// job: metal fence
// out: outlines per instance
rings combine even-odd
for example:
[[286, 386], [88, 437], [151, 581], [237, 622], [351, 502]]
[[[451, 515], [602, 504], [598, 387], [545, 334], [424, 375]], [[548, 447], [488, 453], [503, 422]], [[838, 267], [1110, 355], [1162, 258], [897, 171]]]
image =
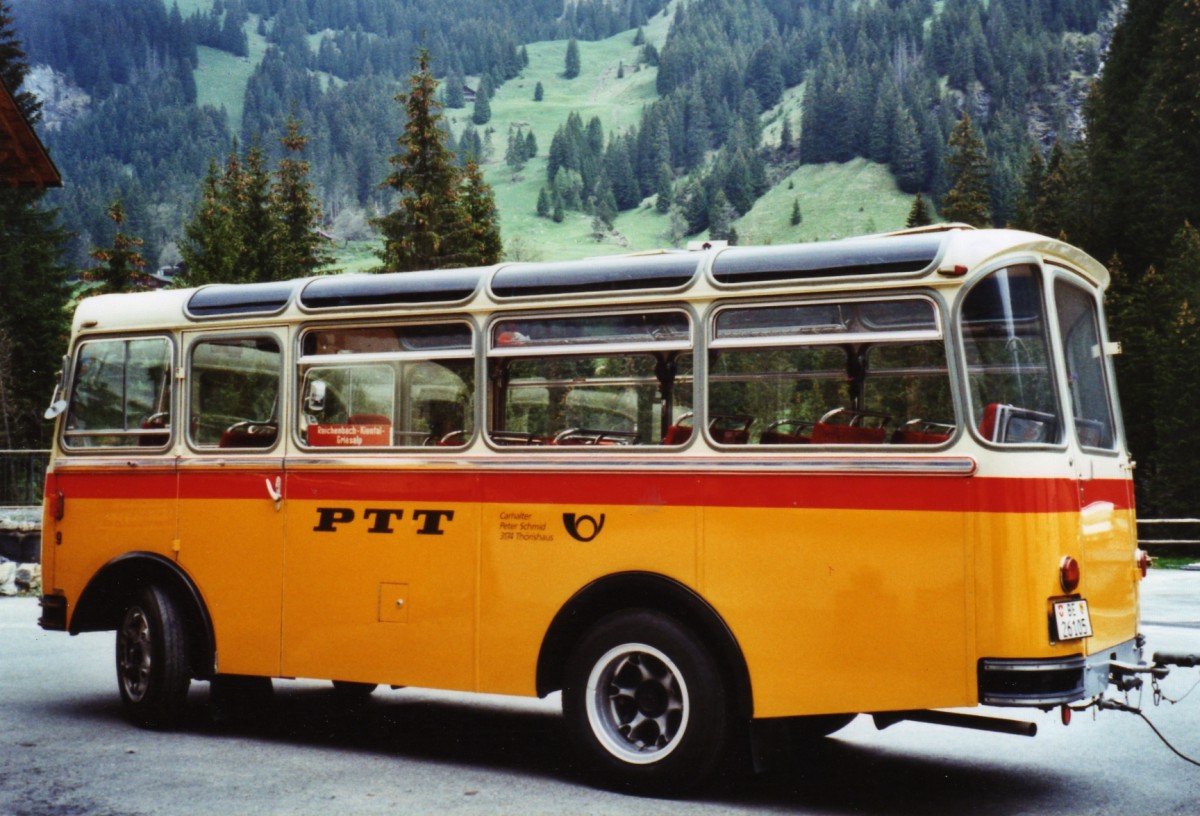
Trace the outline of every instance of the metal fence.
[[46, 469], [50, 458], [50, 450], [0, 450], [0, 506], [36, 506], [41, 504]]

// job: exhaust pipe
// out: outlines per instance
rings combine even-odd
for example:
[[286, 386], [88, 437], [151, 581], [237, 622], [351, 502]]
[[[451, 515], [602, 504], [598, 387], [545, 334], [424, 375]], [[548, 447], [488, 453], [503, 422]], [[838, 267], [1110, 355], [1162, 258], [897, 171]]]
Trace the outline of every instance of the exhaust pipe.
[[911, 710], [907, 711], [885, 712], [872, 714], [877, 730], [882, 730], [903, 721], [909, 721], [963, 728], [1020, 736], [1033, 737], [1038, 732], [1036, 723], [999, 718], [932, 710]]

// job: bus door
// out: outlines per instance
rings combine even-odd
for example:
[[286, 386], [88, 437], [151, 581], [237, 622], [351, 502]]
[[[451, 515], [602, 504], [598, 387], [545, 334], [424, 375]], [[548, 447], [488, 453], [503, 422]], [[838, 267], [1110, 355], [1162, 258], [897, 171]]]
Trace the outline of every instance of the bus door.
[[284, 392], [282, 354], [288, 335], [283, 327], [240, 332], [197, 332], [184, 335], [185, 390], [183, 404], [185, 451], [179, 465], [178, 561], [196, 581], [212, 615], [217, 648], [218, 672], [232, 674], [279, 675], [280, 667], [282, 564], [284, 542], [282, 400]]
[[283, 605], [283, 666], [285, 675], [368, 683], [386, 683], [465, 690], [475, 688], [474, 660], [478, 571], [478, 487], [476, 474], [451, 462], [453, 450], [467, 445], [473, 434], [474, 365], [469, 327], [455, 323], [314, 327], [301, 335], [297, 403], [299, 452], [288, 459], [288, 534]]
[[1088, 651], [1094, 653], [1136, 636], [1136, 579], [1134, 575], [1134, 531], [1132, 487], [1127, 453], [1120, 449], [1112, 402], [1106, 347], [1102, 336], [1097, 300], [1092, 292], [1061, 276], [1053, 282], [1060, 339], [1064, 355], [1069, 407], [1073, 416], [1072, 465], [1077, 484], [1079, 553], [1081, 568], [1080, 594], [1088, 606], [1062, 612], [1068, 617], [1056, 625], [1068, 630], [1061, 635], [1084, 635]]

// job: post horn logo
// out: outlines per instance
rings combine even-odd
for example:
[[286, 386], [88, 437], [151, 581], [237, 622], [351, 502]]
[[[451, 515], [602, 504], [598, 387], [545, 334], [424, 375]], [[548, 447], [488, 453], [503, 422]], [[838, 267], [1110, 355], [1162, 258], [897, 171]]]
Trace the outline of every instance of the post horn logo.
[[564, 526], [569, 535], [576, 540], [585, 543], [592, 541], [600, 534], [605, 522], [605, 514], [600, 514], [598, 521], [590, 515], [577, 515], [573, 513], [564, 513], [562, 517]]

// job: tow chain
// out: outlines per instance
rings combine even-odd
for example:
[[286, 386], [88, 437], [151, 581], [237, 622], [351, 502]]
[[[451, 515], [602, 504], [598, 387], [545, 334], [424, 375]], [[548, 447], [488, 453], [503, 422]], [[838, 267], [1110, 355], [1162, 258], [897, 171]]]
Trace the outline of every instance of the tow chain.
[[[1081, 706], [1067, 706], [1070, 710], [1082, 712], [1092, 708], [1094, 718], [1097, 710], [1110, 710], [1132, 713], [1142, 719], [1163, 744], [1177, 756], [1192, 765], [1200, 766], [1200, 761], [1185, 754], [1173, 745], [1144, 713], [1140, 698], [1143, 688], [1143, 681], [1137, 674], [1147, 674], [1150, 678], [1152, 702], [1156, 708], [1164, 702], [1174, 705], [1187, 698], [1200, 684], [1200, 679], [1180, 697], [1172, 698], [1165, 695], [1159, 682], [1169, 671], [1168, 664], [1184, 667], [1200, 667], [1200, 660], [1193, 655], [1179, 660], [1180, 656], [1155, 654], [1155, 664], [1134, 666], [1126, 664], [1113, 664], [1116, 686], [1124, 692], [1125, 700], [1101, 697]], [[1139, 691], [1139, 700], [1135, 705], [1129, 701], [1130, 691]]]

